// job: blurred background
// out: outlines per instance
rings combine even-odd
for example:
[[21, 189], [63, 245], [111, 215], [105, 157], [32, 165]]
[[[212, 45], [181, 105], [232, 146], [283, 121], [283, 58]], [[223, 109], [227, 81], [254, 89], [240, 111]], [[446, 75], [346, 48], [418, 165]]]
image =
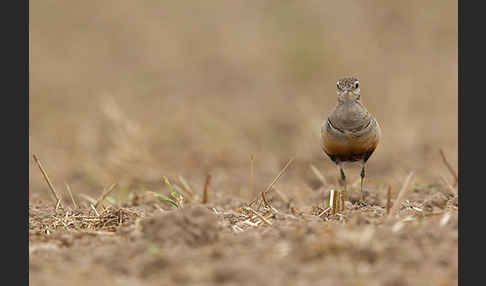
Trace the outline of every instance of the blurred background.
[[[458, 114], [457, 1], [393, 1], [198, 1], [69, 1], [30, 1], [30, 69], [29, 140], [30, 156], [37, 153], [57, 189], [69, 183], [74, 193], [99, 194], [105, 186], [117, 182], [121, 190], [162, 189], [161, 176], [172, 178], [182, 175], [195, 188], [202, 189], [206, 174], [211, 173], [214, 192], [220, 196], [232, 194], [244, 199], [250, 198], [250, 157], [254, 158], [255, 185], [261, 190], [270, 182], [290, 157], [296, 159], [281, 182], [283, 191], [307, 189], [315, 177], [308, 166], [315, 165], [333, 184], [336, 176], [335, 165], [319, 149], [320, 126], [336, 103], [335, 82], [342, 76], [356, 76], [360, 79], [362, 100], [382, 125], [383, 138], [368, 164], [368, 181], [399, 185], [410, 170], [416, 171], [418, 181], [436, 182], [440, 173], [449, 178], [438, 151], [441, 147], [457, 170]], [[29, 198], [50, 196], [38, 168], [31, 160], [29, 170]], [[357, 171], [350, 167], [353, 180], [360, 178]]]

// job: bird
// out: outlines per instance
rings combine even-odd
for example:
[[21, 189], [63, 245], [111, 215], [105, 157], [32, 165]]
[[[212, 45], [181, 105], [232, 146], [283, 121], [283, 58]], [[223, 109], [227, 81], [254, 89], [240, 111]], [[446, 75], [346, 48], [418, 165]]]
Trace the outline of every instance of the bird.
[[337, 103], [321, 126], [321, 147], [325, 154], [336, 164], [338, 171], [338, 182], [344, 189], [344, 196], [347, 191], [346, 177], [343, 168], [343, 162], [361, 162], [361, 201], [364, 202], [363, 187], [363, 181], [365, 177], [365, 166], [368, 160], [375, 150], [380, 140], [381, 134], [381, 129], [379, 123], [375, 118], [366, 108], [361, 101], [360, 90], [360, 84], [357, 77], [347, 77], [337, 80]]

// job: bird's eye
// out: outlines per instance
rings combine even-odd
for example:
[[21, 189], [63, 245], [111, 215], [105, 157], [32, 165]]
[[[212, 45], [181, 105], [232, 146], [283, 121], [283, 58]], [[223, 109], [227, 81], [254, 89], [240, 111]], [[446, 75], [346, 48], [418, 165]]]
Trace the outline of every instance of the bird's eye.
[[358, 81], [354, 83], [354, 87], [356, 90], [359, 86], [359, 82]]
[[340, 89], [340, 86], [338, 81], [336, 84], [338, 89]]

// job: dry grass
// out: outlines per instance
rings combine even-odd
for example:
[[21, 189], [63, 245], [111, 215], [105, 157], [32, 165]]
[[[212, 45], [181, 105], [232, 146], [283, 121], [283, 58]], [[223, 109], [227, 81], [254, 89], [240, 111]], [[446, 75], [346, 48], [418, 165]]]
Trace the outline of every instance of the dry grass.
[[208, 202], [209, 199], [208, 198], [209, 187], [211, 179], [211, 175], [209, 174], [207, 174], [206, 179], [204, 186], [203, 195], [202, 203], [204, 204]]
[[[453, 238], [457, 230], [457, 196], [436, 197], [433, 191], [431, 199], [419, 200], [404, 200], [410, 190], [412, 172], [407, 177], [389, 215], [387, 206], [346, 202], [341, 205], [339, 193], [331, 189], [329, 201], [330, 207], [323, 209], [318, 207], [311, 212], [286, 205], [277, 199], [271, 200], [265, 197], [265, 191], [261, 192], [262, 201], [255, 209], [242, 202], [234, 209], [226, 203], [212, 203], [215, 207], [206, 202], [204, 209], [210, 209], [213, 214], [220, 218], [218, 224], [211, 218], [197, 210], [198, 203], [188, 203], [170, 211], [158, 202], [147, 200], [137, 201], [134, 197], [129, 201], [124, 202], [125, 207], [115, 206], [103, 207], [99, 213], [92, 202], [75, 209], [46, 207], [46, 203], [32, 204], [29, 209], [29, 219], [32, 265], [38, 265], [37, 258], [48, 252], [62, 253], [71, 249], [77, 251], [84, 236], [72, 236], [78, 234], [90, 234], [92, 243], [103, 243], [107, 234], [119, 249], [114, 251], [123, 253], [129, 250], [135, 253], [125, 258], [120, 258], [111, 251], [102, 256], [112, 257], [116, 260], [134, 259], [129, 268], [134, 271], [153, 260], [154, 255], [162, 257], [169, 255], [175, 262], [173, 270], [149, 270], [150, 276], [144, 275], [143, 283], [149, 285], [160, 283], [159, 272], [171, 276], [171, 283], [176, 282], [175, 269], [182, 267], [175, 261], [191, 252], [177, 250], [184, 241], [204, 245], [208, 239], [217, 253], [228, 250], [240, 243], [237, 236], [247, 240], [250, 233], [258, 235], [260, 239], [245, 247], [244, 255], [246, 263], [255, 260], [259, 253], [265, 253], [266, 259], [279, 263], [294, 259], [299, 260], [290, 263], [300, 269], [299, 265], [319, 263], [329, 264], [321, 259], [323, 255], [332, 256], [336, 259], [351, 259], [354, 263], [363, 259], [363, 255], [371, 255], [367, 266], [378, 271], [374, 260], [387, 260], [387, 250], [405, 244], [397, 250], [406, 257], [425, 246], [407, 241], [412, 232], [415, 239], [423, 240], [428, 234], [419, 235], [424, 227], [443, 233], [441, 240]], [[425, 285], [426, 277], [423, 270], [411, 276], [407, 270], [402, 272], [403, 276], [381, 275], [361, 276], [383, 283], [388, 279], [400, 280], [407, 279], [407, 285]], [[327, 273], [327, 277], [335, 282], [348, 280], [349, 275], [342, 276], [338, 270], [350, 271], [348, 262], [340, 262], [338, 268]], [[423, 265], [430, 271], [451, 275], [457, 267], [447, 268], [434, 262]], [[241, 286], [257, 278], [251, 275], [243, 278], [233, 277]], [[215, 263], [211, 260], [198, 266], [204, 271], [211, 274], [210, 265]], [[277, 182], [289, 165], [290, 160], [273, 180], [270, 186]], [[88, 265], [97, 268], [96, 258], [87, 255]], [[231, 255], [231, 260], [226, 262], [225, 274], [236, 262]], [[403, 233], [408, 233], [400, 244], [394, 240]], [[286, 275], [275, 269], [270, 269], [260, 265], [265, 271]], [[168, 220], [161, 226], [153, 224], [151, 220]], [[302, 228], [312, 230], [306, 236], [300, 236]], [[261, 251], [261, 244], [275, 245], [275, 249], [271, 247]], [[183, 263], [195, 266], [191, 263], [197, 257], [190, 257]], [[268, 233], [284, 233], [268, 240]], [[135, 244], [123, 245], [126, 237], [130, 238]], [[322, 226], [337, 235], [328, 237]], [[301, 240], [316, 236], [320, 237], [302, 244]], [[191, 280], [198, 281], [197, 275], [186, 273]], [[217, 283], [219, 275], [215, 275], [208, 284]], [[387, 224], [387, 218], [396, 217], [394, 224]], [[168, 240], [166, 248], [154, 245]], [[266, 277], [270, 285], [282, 284]], [[155, 239], [150, 228], [163, 237]], [[148, 257], [139, 245], [147, 245]], [[183, 221], [177, 217], [187, 208]], [[107, 199], [108, 188], [99, 198]], [[433, 255], [433, 261], [442, 261], [440, 256]], [[271, 203], [280, 203], [279, 211]], [[345, 225], [349, 228], [338, 228], [332, 225]], [[434, 246], [428, 246], [426, 251], [433, 251]], [[227, 229], [212, 229], [222, 225]], [[224, 236], [228, 230], [234, 236]], [[159, 217], [157, 210], [161, 210], [163, 217]], [[303, 274], [300, 279], [309, 279]], [[43, 273], [33, 270], [36, 275]], [[171, 235], [177, 233], [172, 241]], [[109, 247], [106, 243], [101, 249]], [[444, 194], [444, 190], [436, 194]], [[290, 257], [291, 251], [296, 252]]]
[[94, 204], [95, 208], [98, 208], [103, 202], [108, 195], [113, 191], [114, 191], [117, 186], [116, 182], [115, 184], [112, 184], [108, 189], [104, 189], [103, 193], [101, 195], [96, 201], [95, 206]]
[[56, 209], [60, 204], [62, 207], [61, 200], [61, 199], [57, 193], [47, 173], [43, 167], [41, 163], [36, 154], [33, 154], [33, 159], [34, 157], [35, 162], [38, 166], [52, 194], [56, 201]]
[[405, 197], [410, 189], [409, 190], [409, 186], [413, 177], [414, 173], [415, 172], [410, 172], [408, 176], [407, 176], [399, 193], [389, 213], [389, 217], [393, 217], [397, 214], [400, 209], [400, 208], [402, 201]]
[[41, 210], [36, 212], [36, 210], [30, 210], [29, 218], [29, 226], [32, 231], [41, 231], [47, 235], [61, 230], [66, 231], [78, 231], [82, 232], [89, 231], [114, 231], [121, 225], [133, 220], [140, 215], [139, 211], [126, 208], [106, 207], [99, 213], [95, 213], [93, 209], [89, 208], [81, 208], [74, 210], [68, 209], [59, 209], [56, 211]]

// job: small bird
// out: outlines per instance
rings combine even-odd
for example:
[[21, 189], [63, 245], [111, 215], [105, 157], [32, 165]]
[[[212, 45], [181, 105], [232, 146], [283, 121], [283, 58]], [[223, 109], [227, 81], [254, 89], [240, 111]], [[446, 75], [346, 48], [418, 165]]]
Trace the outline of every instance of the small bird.
[[321, 127], [321, 146], [323, 150], [337, 166], [338, 170], [338, 179], [340, 174], [339, 184], [344, 187], [344, 195], [347, 192], [346, 179], [343, 169], [342, 162], [361, 162], [361, 199], [363, 202], [363, 182], [365, 175], [365, 165], [367, 161], [373, 153], [379, 142], [381, 134], [381, 129], [376, 119], [368, 111], [361, 102], [359, 80], [354, 77], [348, 77], [337, 80], [337, 94], [338, 100], [337, 104], [323, 123]]

